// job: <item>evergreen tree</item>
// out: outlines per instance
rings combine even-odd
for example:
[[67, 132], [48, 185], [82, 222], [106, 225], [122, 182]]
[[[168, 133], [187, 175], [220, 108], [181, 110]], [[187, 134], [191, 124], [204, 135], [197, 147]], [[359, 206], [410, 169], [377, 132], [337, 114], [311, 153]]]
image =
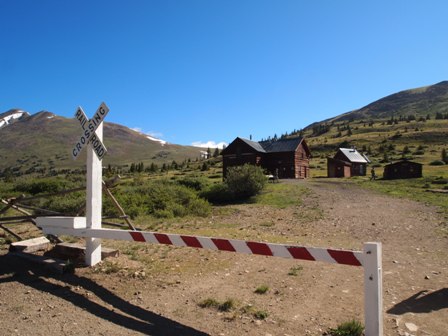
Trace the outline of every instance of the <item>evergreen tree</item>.
[[443, 148], [441, 153], [441, 157], [442, 161], [445, 161], [443, 162], [448, 163], [448, 156], [447, 152], [445, 148]]
[[214, 158], [218, 157], [220, 152], [219, 153], [219, 148], [215, 148], [213, 155]]
[[347, 129], [347, 136], [351, 136], [353, 134], [350, 126], [348, 126]]
[[208, 162], [203, 162], [201, 169], [201, 171], [207, 171], [209, 168], [208, 164], [206, 163]]

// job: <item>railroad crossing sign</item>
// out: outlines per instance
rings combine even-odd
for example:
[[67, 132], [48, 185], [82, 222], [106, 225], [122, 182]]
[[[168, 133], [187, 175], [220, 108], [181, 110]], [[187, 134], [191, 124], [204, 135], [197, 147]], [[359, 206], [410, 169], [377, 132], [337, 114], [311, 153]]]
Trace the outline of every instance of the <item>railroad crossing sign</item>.
[[95, 132], [98, 127], [102, 122], [105, 117], [109, 111], [109, 109], [103, 101], [99, 107], [92, 118], [88, 120], [86, 115], [80, 106], [76, 111], [75, 118], [78, 120], [83, 131], [81, 136], [78, 141], [75, 145], [72, 151], [72, 157], [76, 160], [79, 155], [84, 147], [89, 143], [92, 145], [93, 149], [99, 160], [102, 160], [107, 151], [106, 147], [103, 144], [100, 137]]

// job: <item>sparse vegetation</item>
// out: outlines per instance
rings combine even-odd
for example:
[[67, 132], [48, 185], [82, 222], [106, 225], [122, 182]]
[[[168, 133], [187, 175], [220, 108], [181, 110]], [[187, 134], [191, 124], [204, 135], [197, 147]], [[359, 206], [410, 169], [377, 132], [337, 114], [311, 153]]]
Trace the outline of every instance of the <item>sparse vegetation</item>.
[[204, 308], [215, 308], [220, 311], [224, 312], [228, 312], [236, 308], [236, 303], [234, 299], [228, 299], [224, 302], [220, 302], [215, 299], [211, 298], [208, 298], [198, 303], [199, 307]]
[[293, 276], [298, 276], [299, 272], [303, 270], [303, 266], [299, 265], [293, 267], [291, 267], [288, 273], [288, 275]]
[[253, 314], [254, 317], [259, 320], [263, 320], [267, 318], [269, 316], [268, 312], [261, 310], [257, 310], [259, 311], [255, 311]]
[[264, 294], [268, 292], [269, 291], [269, 287], [266, 285], [262, 285], [258, 287], [257, 287], [254, 292], [254, 293], [259, 294]]
[[334, 329], [330, 329], [327, 334], [329, 336], [360, 336], [362, 335], [364, 330], [364, 326], [358, 321], [354, 320], [351, 321], [342, 323], [338, 327]]

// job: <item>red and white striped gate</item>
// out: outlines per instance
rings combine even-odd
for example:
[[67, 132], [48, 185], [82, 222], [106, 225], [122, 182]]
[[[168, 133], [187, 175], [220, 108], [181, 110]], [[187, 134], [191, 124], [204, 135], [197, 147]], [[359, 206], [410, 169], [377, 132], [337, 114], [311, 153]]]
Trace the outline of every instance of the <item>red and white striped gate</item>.
[[69, 235], [87, 238], [122, 240], [187, 247], [201, 248], [211, 250], [232, 252], [313, 261], [317, 261], [354, 266], [364, 267], [364, 296], [365, 318], [365, 336], [383, 336], [382, 299], [382, 260], [381, 243], [365, 243], [362, 251], [356, 251], [308, 247], [293, 245], [268, 243], [209, 237], [139, 231], [132, 231], [100, 228], [96, 229], [86, 227], [86, 219], [82, 217], [40, 217], [36, 219], [38, 226], [42, 228], [45, 234], [62, 235]]

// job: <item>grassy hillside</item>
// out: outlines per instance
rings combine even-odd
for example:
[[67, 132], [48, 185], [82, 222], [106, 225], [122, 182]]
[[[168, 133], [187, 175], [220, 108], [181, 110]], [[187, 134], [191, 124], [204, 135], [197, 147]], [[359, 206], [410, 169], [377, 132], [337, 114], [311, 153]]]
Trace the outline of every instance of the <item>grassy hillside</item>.
[[[13, 170], [24, 173], [33, 171], [83, 168], [85, 164], [85, 150], [77, 160], [73, 161], [71, 151], [74, 145], [78, 140], [81, 133], [79, 124], [76, 120], [57, 116], [48, 112], [40, 112], [13, 124], [0, 130], [2, 140], [0, 144], [0, 172], [9, 167]], [[153, 162], [157, 164], [170, 163], [174, 160], [178, 162], [188, 159], [197, 159], [200, 155], [200, 148], [168, 144], [163, 145], [158, 142], [149, 140], [146, 136], [121, 125], [105, 122], [104, 127], [104, 143], [108, 151], [103, 161], [106, 166], [126, 167], [133, 162], [143, 162], [146, 166]]]

